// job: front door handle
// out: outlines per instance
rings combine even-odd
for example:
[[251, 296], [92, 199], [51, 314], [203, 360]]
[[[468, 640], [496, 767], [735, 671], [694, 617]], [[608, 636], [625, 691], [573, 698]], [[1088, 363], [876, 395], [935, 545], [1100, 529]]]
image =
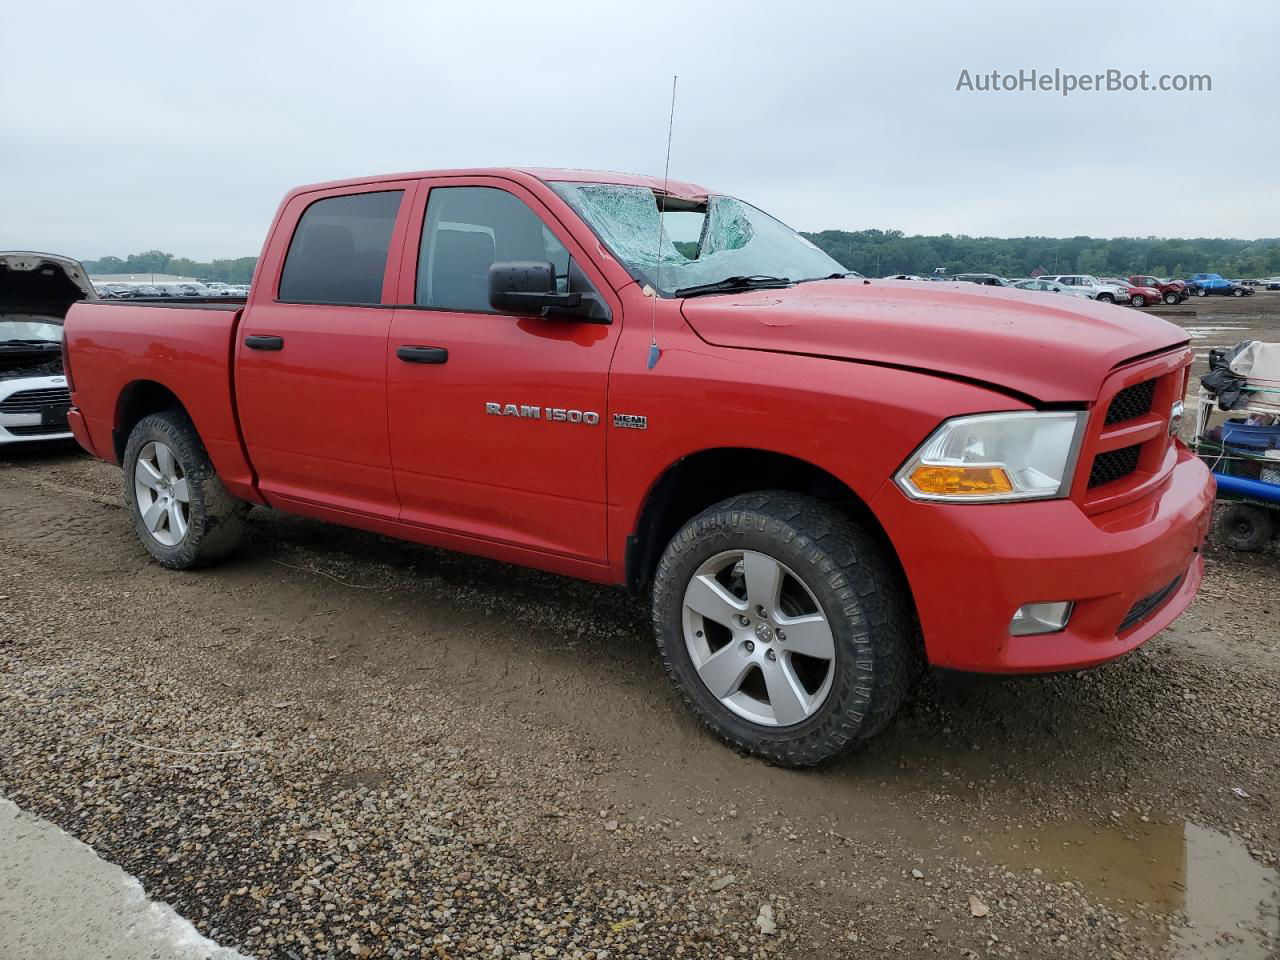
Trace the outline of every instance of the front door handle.
[[244, 342], [246, 347], [257, 350], [276, 351], [283, 349], [284, 341], [283, 337], [272, 335], [250, 335], [245, 337]]
[[447, 348], [439, 347], [412, 345], [406, 345], [397, 348], [396, 355], [401, 361], [409, 363], [440, 364], [446, 363], [448, 358]]

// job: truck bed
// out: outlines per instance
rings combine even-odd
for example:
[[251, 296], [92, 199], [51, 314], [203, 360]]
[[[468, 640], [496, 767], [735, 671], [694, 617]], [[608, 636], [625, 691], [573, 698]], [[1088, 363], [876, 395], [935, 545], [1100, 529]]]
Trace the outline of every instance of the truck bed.
[[190, 415], [221, 478], [238, 496], [258, 500], [237, 424], [233, 382], [235, 335], [245, 302], [220, 298], [158, 298], [150, 299], [83, 302], [72, 306], [65, 323], [65, 342], [74, 366], [68, 371], [72, 394], [72, 428], [85, 431], [83, 442], [96, 456], [119, 464], [125, 441], [118, 428], [131, 402], [166, 392], [179, 400]]

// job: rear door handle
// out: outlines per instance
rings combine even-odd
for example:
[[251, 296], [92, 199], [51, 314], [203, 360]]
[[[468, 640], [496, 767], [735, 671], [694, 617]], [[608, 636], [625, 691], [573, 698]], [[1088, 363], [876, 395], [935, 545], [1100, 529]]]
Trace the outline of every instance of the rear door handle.
[[283, 349], [284, 341], [283, 337], [272, 335], [250, 335], [245, 337], [244, 342], [245, 346], [251, 349], [259, 350], [276, 351]]
[[410, 345], [398, 347], [396, 354], [401, 361], [409, 363], [438, 364], [446, 363], [448, 358], [448, 349], [441, 347]]

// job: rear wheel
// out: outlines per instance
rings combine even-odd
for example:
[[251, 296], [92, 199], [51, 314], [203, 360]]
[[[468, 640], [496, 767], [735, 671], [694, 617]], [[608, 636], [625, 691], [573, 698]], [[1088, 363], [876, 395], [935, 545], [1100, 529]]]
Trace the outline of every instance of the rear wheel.
[[1202, 287], [1195, 290], [1195, 296], [1200, 297], [1206, 297], [1208, 294], [1208, 290]]
[[916, 632], [907, 594], [893, 563], [878, 542], [839, 512], [815, 500], [788, 492], [763, 492], [737, 497], [713, 506], [689, 522], [666, 547], [655, 580], [652, 613], [663, 663], [679, 692], [702, 722], [730, 743], [782, 766], [804, 767], [820, 763], [853, 748], [884, 727], [903, 699], [917, 655]]
[[191, 420], [181, 411], [168, 411], [142, 418], [130, 434], [123, 460], [126, 502], [140, 540], [158, 562], [173, 569], [188, 569], [218, 560], [236, 548], [242, 534], [243, 520], [249, 506], [231, 495], [217, 477]]
[[1247, 552], [1256, 552], [1265, 548], [1272, 537], [1274, 531], [1272, 519], [1269, 511], [1253, 504], [1241, 503], [1232, 503], [1223, 508], [1218, 518], [1217, 529], [1219, 539], [1227, 546], [1235, 550]]

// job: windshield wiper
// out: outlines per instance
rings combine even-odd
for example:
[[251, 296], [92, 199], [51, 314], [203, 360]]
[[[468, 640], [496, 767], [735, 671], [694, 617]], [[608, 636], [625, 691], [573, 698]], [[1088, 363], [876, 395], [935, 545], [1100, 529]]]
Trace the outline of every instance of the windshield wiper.
[[749, 276], [731, 276], [715, 282], [689, 286], [673, 291], [676, 296], [687, 297], [713, 293], [728, 292], [751, 289], [765, 289], [785, 287], [792, 285], [793, 281], [787, 278], [767, 275], [753, 275]]
[[800, 283], [812, 282], [822, 280], [842, 279], [855, 278], [860, 278], [860, 275], [854, 272], [837, 272], [825, 276], [805, 278], [795, 282]]

